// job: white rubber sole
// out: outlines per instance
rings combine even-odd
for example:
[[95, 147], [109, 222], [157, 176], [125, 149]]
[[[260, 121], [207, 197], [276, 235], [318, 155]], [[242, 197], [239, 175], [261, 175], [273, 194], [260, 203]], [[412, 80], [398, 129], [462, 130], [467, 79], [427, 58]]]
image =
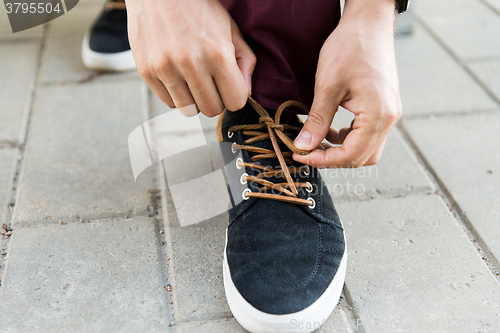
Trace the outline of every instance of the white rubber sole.
[[115, 53], [101, 53], [91, 50], [89, 46], [89, 35], [87, 31], [84, 37], [82, 44], [81, 55], [83, 63], [86, 68], [94, 70], [111, 71], [121, 72], [135, 70], [136, 68], [135, 62], [131, 50]]
[[255, 308], [243, 298], [232, 281], [226, 255], [227, 239], [227, 229], [226, 232], [226, 245], [224, 250], [223, 273], [224, 285], [226, 296], [231, 312], [240, 325], [248, 331], [253, 333], [290, 332], [311, 332], [319, 328], [328, 318], [335, 308], [340, 298], [345, 279], [347, 259], [347, 250], [344, 254], [337, 272], [333, 280], [320, 298], [308, 307], [298, 312], [289, 314], [281, 315], [269, 314], [261, 311]]

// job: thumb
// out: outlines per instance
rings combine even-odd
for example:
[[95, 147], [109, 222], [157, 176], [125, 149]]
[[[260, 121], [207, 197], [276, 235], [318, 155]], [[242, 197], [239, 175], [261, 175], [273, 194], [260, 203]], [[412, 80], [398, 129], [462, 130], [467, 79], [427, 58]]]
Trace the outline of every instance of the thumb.
[[301, 131], [294, 142], [295, 148], [306, 150], [312, 150], [318, 146], [328, 134], [330, 128], [335, 114], [343, 97], [339, 94], [340, 89], [335, 89], [337, 94], [332, 94], [330, 89], [324, 89], [315, 95], [312, 106], [307, 118]]
[[232, 41], [235, 48], [235, 55], [237, 64], [248, 87], [249, 95], [251, 95], [251, 77], [255, 67], [256, 63], [256, 57], [252, 50], [246, 42], [241, 32], [233, 19], [231, 22], [232, 28]]

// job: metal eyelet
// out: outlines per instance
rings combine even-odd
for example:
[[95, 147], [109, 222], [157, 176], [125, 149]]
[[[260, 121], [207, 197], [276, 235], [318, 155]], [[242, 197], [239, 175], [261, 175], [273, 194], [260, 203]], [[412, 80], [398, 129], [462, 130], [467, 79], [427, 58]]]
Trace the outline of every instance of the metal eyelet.
[[247, 173], [243, 173], [241, 177], [240, 178], [240, 183], [242, 184], [246, 184], [247, 182], [244, 178], [244, 177], [248, 177], [248, 174]]
[[234, 132], [231, 132], [229, 130], [227, 136], [228, 134], [228, 138], [232, 138], [234, 134]]
[[239, 162], [244, 163], [242, 158], [237, 158], [236, 163], [236, 168], [238, 169], [242, 169], [243, 167], [244, 166], [239, 166], [239, 164], [238, 166]]
[[242, 196], [243, 200], [247, 200], [251, 197], [246, 196], [246, 193], [251, 192], [253, 192], [248, 188], [247, 188], [242, 192]]
[[237, 150], [235, 148], [236, 144], [237, 146], [236, 142], [233, 142], [232, 147], [231, 145], [231, 150], [233, 154], [237, 152]]
[[309, 176], [310, 174], [310, 170], [309, 166], [305, 166], [307, 167], [307, 171], [303, 171], [303, 173], [305, 176]]
[[310, 182], [306, 182], [307, 185], [309, 185], [308, 189], [306, 186], [306, 190], [309, 194], [310, 193], [313, 191], [313, 186]]
[[312, 203], [312, 205], [309, 205], [308, 208], [313, 209], [315, 208], [316, 204], [314, 199], [310, 197], [306, 200], [313, 202]]

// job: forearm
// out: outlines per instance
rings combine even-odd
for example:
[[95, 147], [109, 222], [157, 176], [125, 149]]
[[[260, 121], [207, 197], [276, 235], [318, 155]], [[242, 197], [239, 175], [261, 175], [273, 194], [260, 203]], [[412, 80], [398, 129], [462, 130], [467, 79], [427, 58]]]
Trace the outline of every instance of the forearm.
[[[394, 43], [394, 24], [397, 11], [396, 10], [395, 0], [347, 0], [345, 9], [337, 30], [341, 30], [342, 34], [337, 40], [342, 43], [345, 52], [355, 54], [356, 52], [362, 54], [364, 58], [364, 62], [368, 63], [373, 70], [371, 74], [378, 72], [385, 76], [389, 75], [394, 76], [389, 79], [393, 82], [398, 82], [396, 72], [389, 69], [395, 66]], [[366, 75], [370, 75], [367, 71]]]

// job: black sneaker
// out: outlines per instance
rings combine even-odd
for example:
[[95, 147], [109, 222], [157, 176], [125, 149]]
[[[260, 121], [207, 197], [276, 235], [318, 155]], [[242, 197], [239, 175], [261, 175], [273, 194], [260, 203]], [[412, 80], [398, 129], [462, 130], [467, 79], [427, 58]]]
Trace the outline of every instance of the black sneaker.
[[[327, 189], [320, 176], [317, 169], [294, 162], [291, 157], [293, 151], [307, 153], [296, 149], [292, 143], [302, 125], [295, 114], [284, 109], [289, 106], [306, 107], [296, 102], [284, 102], [278, 110], [263, 108], [250, 98], [248, 103], [241, 111], [231, 112], [226, 110], [219, 121], [218, 131], [219, 141], [231, 143], [230, 151], [222, 151], [226, 165], [232, 163], [238, 172], [228, 173], [229, 191], [236, 205], [229, 211], [230, 219], [227, 231], [223, 267], [224, 283], [227, 301], [234, 316], [245, 329], [251, 332], [310, 332], [318, 328], [332, 313], [339, 300], [345, 279], [347, 255], [343, 228]], [[241, 153], [242, 158], [236, 158]]]
[[82, 45], [82, 59], [85, 66], [90, 69], [108, 71], [128, 71], [136, 69], [131, 49], [129, 44], [127, 28], [127, 14], [124, 0], [112, 0], [106, 4], [105, 9], [84, 37]]

